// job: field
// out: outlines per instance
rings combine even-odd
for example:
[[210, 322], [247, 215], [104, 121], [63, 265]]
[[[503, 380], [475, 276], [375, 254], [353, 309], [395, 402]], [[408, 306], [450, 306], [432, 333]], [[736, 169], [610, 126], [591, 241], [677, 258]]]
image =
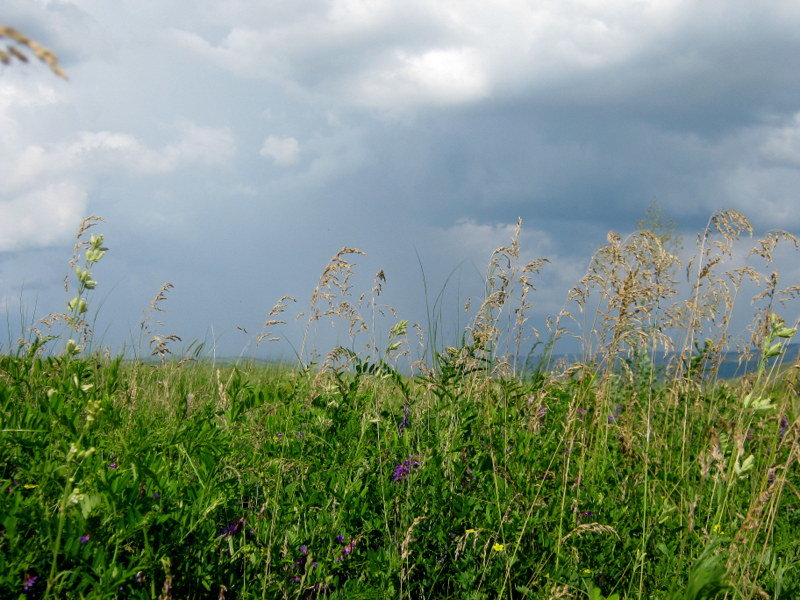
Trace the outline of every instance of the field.
[[[800, 493], [797, 474], [800, 433], [797, 366], [782, 358], [796, 328], [776, 313], [798, 288], [780, 289], [769, 268], [777, 245], [797, 245], [791, 234], [774, 231], [752, 245], [751, 256], [764, 266], [725, 268], [734, 247], [753, 232], [742, 214], [721, 210], [700, 235], [685, 294], [674, 281], [683, 268], [658, 229], [609, 238], [543, 337], [541, 360], [523, 367], [519, 349], [531, 345], [529, 313], [542, 260], [520, 265], [517, 238], [490, 256], [485, 298], [478, 302], [460, 344], [409, 358], [415, 331], [430, 341], [431, 331], [400, 320], [385, 334], [387, 342], [363, 348], [336, 348], [317, 359], [304, 340], [296, 364], [216, 364], [195, 353], [172, 356], [173, 337], [158, 332], [156, 316], [168, 286], [154, 299], [152, 319], [143, 323], [154, 357], [133, 361], [88, 348], [93, 334], [87, 320], [95, 284], [91, 270], [106, 252], [103, 237], [90, 233], [99, 220], [87, 219], [78, 235], [73, 263], [73, 296], [63, 314], [46, 316], [0, 357], [0, 596], [7, 598], [267, 598], [573, 598], [600, 599], [800, 598]], [[356, 331], [371, 326], [348, 284], [356, 249], [343, 249], [325, 269], [306, 316], [309, 329], [331, 318]], [[746, 376], [725, 380], [715, 374], [728, 340], [735, 298], [746, 283], [758, 286], [750, 346], [758, 366]], [[572, 335], [579, 337], [583, 360], [563, 364], [547, 354], [553, 340]], [[268, 343], [288, 306], [283, 298], [269, 314], [259, 341]], [[657, 367], [654, 357], [667, 350], [673, 359]], [[370, 297], [380, 294], [380, 276]]]

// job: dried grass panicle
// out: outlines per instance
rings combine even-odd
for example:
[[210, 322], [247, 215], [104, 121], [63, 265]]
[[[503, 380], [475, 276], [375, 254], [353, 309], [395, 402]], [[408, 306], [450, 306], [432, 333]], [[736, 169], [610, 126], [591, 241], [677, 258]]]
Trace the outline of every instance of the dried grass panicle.
[[48, 65], [53, 73], [67, 80], [67, 74], [60, 68], [56, 55], [52, 52], [34, 40], [28, 37], [10, 26], [0, 25], [0, 38], [7, 38], [11, 40], [19, 46], [8, 45], [5, 50], [0, 49], [0, 61], [4, 64], [10, 64], [13, 58], [23, 62], [28, 62], [28, 59], [23, 49], [31, 52], [41, 61]]
[[173, 353], [169, 347], [172, 342], [181, 341], [181, 338], [175, 334], [171, 334], [161, 335], [156, 329], [156, 327], [163, 327], [164, 323], [160, 320], [155, 318], [155, 312], [164, 312], [162, 305], [167, 299], [169, 293], [175, 286], [169, 282], [165, 282], [150, 303], [142, 321], [140, 323], [140, 329], [142, 337], [149, 337], [148, 344], [151, 350], [151, 356], [158, 356], [161, 360], [165, 360]]
[[[608, 243], [597, 251], [591, 261], [588, 271], [568, 294], [567, 304], [574, 303], [582, 314], [596, 295], [596, 310], [589, 317], [591, 321], [581, 334], [584, 344], [584, 360], [588, 362], [597, 358], [610, 369], [620, 351], [632, 352], [640, 348], [671, 348], [672, 340], [665, 334], [660, 322], [663, 302], [677, 293], [674, 271], [680, 264], [679, 259], [664, 248], [659, 237], [648, 231], [635, 232], [624, 239], [612, 230], [607, 237]], [[556, 321], [556, 327], [559, 331], [561, 317], [574, 318], [571, 312], [564, 308]]]
[[562, 544], [573, 536], [580, 537], [588, 533], [606, 533], [611, 534], [619, 540], [622, 540], [616, 530], [610, 526], [594, 522], [592, 523], [583, 523], [578, 525], [564, 536], [561, 541]]
[[[521, 250], [520, 235], [523, 221], [520, 217], [517, 222], [509, 245], [499, 247], [493, 251], [488, 264], [485, 286], [485, 296], [468, 331], [471, 341], [471, 350], [467, 361], [477, 361], [483, 359], [494, 359], [503, 374], [513, 374], [516, 369], [517, 356], [524, 341], [536, 334], [535, 330], [526, 335], [525, 326], [528, 319], [527, 313], [532, 307], [529, 296], [534, 289], [533, 278], [549, 260], [545, 258], [537, 258], [524, 265], [519, 264]], [[495, 356], [503, 330], [499, 325], [508, 306], [514, 298], [518, 298], [516, 306], [508, 312], [508, 330], [515, 352], [512, 356]]]
[[271, 330], [275, 325], [286, 324], [285, 320], [275, 318], [284, 313], [290, 302], [297, 303], [297, 299], [289, 295], [283, 295], [276, 303], [269, 312], [262, 326], [262, 332], [258, 335], [256, 343], [279, 341], [280, 338], [272, 334]]
[[366, 255], [359, 249], [344, 247], [331, 259], [324, 269], [319, 281], [312, 293], [308, 321], [312, 322], [327, 317], [331, 318], [331, 325], [334, 325], [332, 316], [345, 316], [351, 320], [350, 330], [356, 330], [362, 326], [363, 321], [350, 301], [346, 299], [351, 295], [351, 279], [355, 273], [354, 268], [356, 264], [347, 259], [347, 255]]
[[697, 253], [689, 261], [686, 267], [686, 278], [690, 285], [688, 298], [673, 305], [667, 312], [665, 326], [677, 332], [682, 332], [682, 344], [669, 369], [673, 377], [682, 377], [686, 372], [690, 357], [697, 347], [696, 339], [706, 335], [705, 350], [708, 356], [707, 368], [708, 376], [713, 376], [722, 359], [721, 350], [728, 346], [729, 328], [737, 296], [745, 281], [754, 279], [758, 276], [753, 269], [747, 266], [730, 269], [717, 273], [733, 255], [734, 245], [744, 236], [753, 236], [753, 228], [745, 216], [734, 210], [720, 210], [712, 215], [697, 240]]
[[401, 560], [406, 561], [410, 556], [411, 552], [409, 549], [410, 544], [416, 541], [412, 536], [414, 529], [418, 526], [421, 521], [427, 518], [423, 516], [416, 516], [409, 527], [401, 544]]
[[367, 255], [357, 248], [343, 247], [329, 261], [324, 269], [317, 285], [312, 293], [309, 311], [305, 313], [298, 313], [297, 318], [306, 316], [306, 325], [299, 355], [300, 362], [304, 359], [312, 325], [325, 317], [329, 320], [331, 327], [335, 327], [337, 318], [342, 319], [348, 324], [348, 335], [352, 338], [359, 333], [369, 330], [368, 324], [361, 314], [361, 304], [363, 300], [363, 295], [355, 302], [351, 301], [352, 293], [352, 287], [351, 280], [355, 273], [356, 264], [348, 258], [352, 255]]

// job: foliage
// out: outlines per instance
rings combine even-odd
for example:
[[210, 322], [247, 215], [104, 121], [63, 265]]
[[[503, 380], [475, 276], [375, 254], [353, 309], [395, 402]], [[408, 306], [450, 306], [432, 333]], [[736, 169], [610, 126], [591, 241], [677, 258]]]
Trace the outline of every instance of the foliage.
[[[298, 368], [248, 363], [221, 366], [192, 356], [177, 361], [161, 342], [151, 318], [142, 326], [159, 361], [113, 359], [88, 350], [87, 294], [98, 284], [89, 270], [106, 252], [101, 234], [83, 241], [84, 227], [76, 245], [76, 290], [64, 314], [44, 321], [66, 323], [69, 341], [50, 350], [58, 335], [40, 335], [0, 357], [0, 596], [12, 598], [509, 598], [670, 599], [796, 597], [800, 594], [796, 476], [799, 437], [796, 370], [782, 371], [775, 363], [796, 331], [772, 311], [761, 324], [757, 373], [734, 381], [718, 380], [707, 366], [718, 347], [712, 342], [684, 355], [667, 377], [647, 350], [657, 323], [643, 312], [671, 295], [635, 267], [648, 264], [655, 272], [672, 264], [650, 234], [609, 241], [581, 290], [584, 307], [593, 293], [601, 295], [598, 341], [608, 356], [527, 377], [495, 349], [516, 276], [526, 307], [531, 275], [544, 264], [538, 261], [514, 272], [515, 244], [492, 255], [487, 293], [461, 346], [444, 351], [412, 377], [396, 366], [407, 345], [407, 320], [390, 328], [385, 345], [374, 342], [363, 352], [337, 347], [318, 365], [302, 362], [313, 353], [304, 346]], [[356, 332], [369, 329], [358, 302], [348, 301], [351, 248], [333, 257], [339, 271], [326, 271], [307, 322], [340, 315]], [[288, 306], [284, 297], [266, 319], [265, 331], [281, 323], [275, 317]], [[513, 343], [525, 317], [511, 313], [509, 336]]]

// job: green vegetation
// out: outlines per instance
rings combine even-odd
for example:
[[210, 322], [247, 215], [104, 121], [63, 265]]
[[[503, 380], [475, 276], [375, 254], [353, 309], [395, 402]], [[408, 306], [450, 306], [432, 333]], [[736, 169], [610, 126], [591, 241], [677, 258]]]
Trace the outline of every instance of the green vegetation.
[[[409, 323], [400, 320], [387, 334], [387, 343], [358, 350], [336, 348], [315, 366], [308, 338], [302, 343], [298, 367], [245, 363], [223, 367], [189, 357], [176, 361], [168, 348], [177, 336], [157, 335], [152, 316], [144, 324], [156, 362], [129, 361], [90, 351], [93, 268], [106, 252], [102, 235], [85, 236], [99, 220], [89, 218], [81, 229], [72, 263], [75, 290], [63, 315], [52, 315], [0, 358], [0, 596], [7, 598], [566, 598], [607, 599], [800, 598], [800, 495], [797, 484], [800, 405], [796, 369], [776, 365], [796, 330], [775, 313], [779, 301], [797, 293], [750, 267], [716, 273], [750, 224], [731, 210], [714, 215], [699, 242], [688, 293], [679, 301], [673, 277], [679, 262], [650, 230], [610, 238], [551, 325], [550, 341], [572, 334], [582, 341], [583, 359], [579, 364], [544, 364], [533, 373], [518, 367], [519, 348], [527, 348], [534, 277], [544, 260], [521, 265], [517, 237], [491, 256], [484, 297], [459, 346], [437, 351], [408, 375], [397, 362], [408, 349]], [[734, 382], [715, 378], [715, 365], [725, 345], [735, 298], [745, 280], [760, 283], [753, 332], [759, 370]], [[345, 248], [326, 267], [307, 314], [309, 332], [318, 319], [341, 318], [353, 332], [370, 329], [348, 284], [357, 250]], [[768, 270], [775, 245], [795, 239], [782, 231], [757, 242], [752, 253]], [[282, 298], [269, 314], [260, 341], [268, 342], [292, 299]], [[676, 358], [659, 374], [652, 357], [666, 348]], [[378, 273], [370, 307], [374, 311], [384, 277]], [[169, 288], [167, 283], [151, 305], [155, 311]]]

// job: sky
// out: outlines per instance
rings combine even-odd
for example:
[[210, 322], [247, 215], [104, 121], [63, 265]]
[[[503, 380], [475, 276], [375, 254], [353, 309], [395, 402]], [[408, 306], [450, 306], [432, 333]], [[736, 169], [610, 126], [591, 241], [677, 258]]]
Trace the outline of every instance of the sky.
[[[379, 269], [387, 276], [380, 301], [396, 307], [398, 316], [431, 328], [431, 305], [445, 291], [432, 316], [440, 332], [464, 326], [463, 301], [480, 296], [490, 252], [508, 243], [518, 217], [523, 219], [522, 259], [546, 257], [551, 261], [535, 279], [530, 325], [557, 313], [610, 230], [630, 234], [653, 200], [677, 224], [687, 253], [715, 210], [730, 208], [744, 213], [759, 233], [778, 227], [800, 233], [800, 69], [800, 3], [784, 0], [761, 3], [735, 0], [233, 0], [3, 0], [0, 20], [54, 50], [69, 79], [61, 80], [40, 63], [0, 65], [0, 308], [10, 339], [47, 313], [62, 311], [68, 297], [63, 285], [78, 225], [87, 215], [98, 215], [109, 252], [92, 271], [99, 284], [89, 299], [97, 343], [115, 349], [141, 347], [140, 325], [154, 296], [166, 281], [174, 285], [156, 316], [161, 332], [203, 342], [216, 356], [290, 354], [301, 344], [305, 321], [290, 319], [273, 346], [254, 344], [270, 309], [285, 293], [298, 299], [290, 315], [303, 311], [327, 261], [344, 246], [359, 248], [353, 294], [368, 293]], [[778, 253], [781, 278], [788, 285], [800, 279], [797, 257]]]

